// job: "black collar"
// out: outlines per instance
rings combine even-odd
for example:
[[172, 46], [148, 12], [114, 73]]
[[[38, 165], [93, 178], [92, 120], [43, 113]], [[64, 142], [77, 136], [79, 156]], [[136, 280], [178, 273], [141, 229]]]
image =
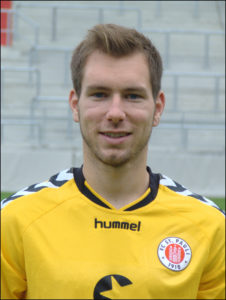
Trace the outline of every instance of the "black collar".
[[[151, 169], [148, 166], [147, 169], [148, 172], [150, 177], [149, 186], [151, 191], [150, 192], [146, 197], [139, 202], [125, 209], [125, 211], [132, 211], [147, 205], [148, 204], [154, 200], [157, 194], [159, 184], [160, 176], [161, 175], [152, 173]], [[73, 173], [75, 182], [78, 188], [82, 194], [95, 203], [101, 206], [110, 209], [112, 209], [100, 199], [93, 194], [86, 186], [84, 183], [85, 183], [85, 178], [83, 174], [82, 167], [78, 168], [73, 168]]]

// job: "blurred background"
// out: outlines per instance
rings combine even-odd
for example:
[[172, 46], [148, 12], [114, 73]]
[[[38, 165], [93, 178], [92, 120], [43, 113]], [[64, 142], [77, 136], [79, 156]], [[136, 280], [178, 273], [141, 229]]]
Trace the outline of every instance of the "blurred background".
[[162, 87], [166, 95], [166, 108], [160, 125], [153, 130], [150, 142], [148, 162], [154, 172], [165, 174], [195, 192], [208, 197], [225, 197], [225, 191], [225, 1], [17, 1], [1, 1], [1, 185], [2, 191], [14, 192], [24, 187], [47, 179], [52, 175], [64, 169], [82, 164], [82, 155], [81, 138], [78, 124], [73, 123], [68, 103], [69, 92], [72, 87], [70, 75], [70, 62], [72, 51], [84, 37], [88, 29], [99, 23], [113, 23], [134, 28], [148, 36], [159, 50], [163, 58], [164, 68]]

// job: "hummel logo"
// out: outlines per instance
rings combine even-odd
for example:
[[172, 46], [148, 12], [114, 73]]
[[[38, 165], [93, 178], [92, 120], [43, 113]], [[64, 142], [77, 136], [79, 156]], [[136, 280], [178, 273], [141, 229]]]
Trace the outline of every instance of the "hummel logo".
[[124, 229], [128, 230], [128, 229], [132, 231], [140, 231], [141, 223], [140, 221], [137, 223], [122, 222], [118, 221], [101, 221], [96, 219], [98, 218], [95, 218], [94, 223], [94, 227], [95, 229], [99, 228], [112, 229]]

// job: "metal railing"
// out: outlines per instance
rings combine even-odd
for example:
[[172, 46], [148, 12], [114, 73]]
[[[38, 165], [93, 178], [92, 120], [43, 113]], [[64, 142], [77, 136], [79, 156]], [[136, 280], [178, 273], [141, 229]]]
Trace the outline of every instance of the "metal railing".
[[170, 41], [172, 35], [185, 34], [196, 35], [200, 35], [204, 37], [203, 58], [202, 66], [207, 69], [209, 66], [209, 51], [210, 45], [209, 47], [210, 41], [210, 36], [215, 35], [219, 35], [223, 37], [221, 38], [225, 38], [225, 32], [223, 31], [215, 30], [217, 31], [203, 30], [196, 30], [176, 29], [141, 29], [142, 34], [152, 33], [156, 33], [163, 34], [164, 36], [164, 57], [165, 67], [168, 68], [170, 67], [170, 51], [171, 45]]
[[140, 9], [135, 7], [125, 7], [124, 5], [120, 4], [119, 6], [99, 5], [93, 5], [71, 4], [65, 4], [61, 3], [59, 4], [55, 2], [51, 3], [46, 3], [40, 1], [40, 3], [31, 3], [33, 2], [24, 3], [16, 2], [15, 5], [15, 9], [18, 11], [20, 8], [25, 7], [32, 7], [47, 8], [51, 9], [52, 13], [51, 22], [51, 40], [56, 42], [57, 38], [58, 18], [58, 14], [59, 10], [64, 9], [88, 10], [96, 10], [98, 13], [98, 17], [97, 22], [101, 24], [102, 23], [104, 23], [104, 12], [108, 10], [113, 11], [118, 11], [121, 13], [130, 11], [135, 12], [136, 16], [136, 27], [139, 31], [140, 30], [142, 26], [142, 13]]
[[219, 100], [220, 98], [220, 80], [225, 78], [225, 74], [223, 73], [203, 72], [195, 72], [169, 71], [165, 71], [163, 74], [164, 77], [173, 77], [174, 84], [173, 85], [173, 109], [174, 111], [178, 111], [178, 105], [179, 91], [178, 93], [179, 87], [179, 79], [184, 77], [199, 78], [213, 78], [214, 82], [214, 92], [213, 94], [215, 102], [214, 109], [215, 112], [220, 110]]
[[[2, 29], [1, 27], [1, 32], [6, 32], [7, 40], [7, 47], [9, 44], [10, 35], [12, 34], [15, 39], [21, 38], [27, 41], [32, 45], [32, 44], [37, 45], [39, 42], [39, 36], [40, 26], [34, 21], [33, 20], [22, 13], [15, 9], [1, 9], [1, 12], [6, 13], [7, 13], [9, 17], [7, 19], [7, 29]], [[31, 27], [34, 32], [34, 38], [33, 42], [25, 37], [24, 34], [20, 34], [18, 28], [19, 20], [23, 20], [27, 25], [31, 26]], [[12, 23], [12, 27], [11, 29], [9, 25]]]
[[[67, 115], [63, 116], [47, 116], [47, 110], [46, 103], [52, 103], [56, 108], [56, 103], [66, 104], [68, 100], [68, 97], [50, 96], [36, 96], [32, 98], [30, 109], [30, 117], [26, 119], [19, 119], [18, 117], [14, 119], [2, 119], [2, 143], [3, 141], [3, 128], [6, 126], [16, 125], [21, 126], [29, 126], [31, 142], [32, 146], [36, 138], [38, 138], [38, 145], [48, 145], [48, 141], [45, 140], [45, 135], [47, 132], [46, 122], [53, 121], [63, 121], [67, 122], [67, 126], [66, 133], [69, 139], [75, 138], [73, 135], [73, 123], [72, 114], [69, 105], [68, 106]], [[203, 120], [203, 116], [207, 113], [202, 111], [202, 118], [199, 119], [200, 115], [198, 115], [196, 119], [186, 119], [187, 112], [184, 112], [173, 110], [174, 114], [169, 116], [165, 119], [163, 118], [160, 123], [158, 127], [160, 129], [176, 129], [180, 131], [181, 141], [181, 146], [183, 150], [188, 150], [188, 137], [190, 130], [196, 129], [205, 131], [209, 130], [213, 130], [217, 132], [221, 131], [225, 131], [225, 125], [222, 119], [214, 118], [214, 120], [210, 120], [208, 114], [204, 121]], [[175, 120], [174, 113], [180, 114], [178, 120]], [[176, 77], [180, 75], [178, 73], [174, 74], [167, 74], [168, 76], [172, 75]], [[185, 72], [184, 76], [192, 76], [192, 73], [186, 74]], [[42, 111], [42, 113], [37, 116], [37, 110]], [[35, 133], [35, 127], [38, 131], [38, 137]], [[219, 79], [224, 74], [218, 74]], [[215, 151], [222, 151], [222, 148]], [[59, 140], [59, 146], [61, 143], [60, 138]]]
[[[189, 122], [168, 122], [161, 121], [157, 128], [162, 129], [170, 129], [174, 130], [176, 129], [180, 130], [180, 132], [181, 146], [183, 150], [188, 150], [189, 146], [188, 139], [188, 137], [190, 130], [202, 130], [205, 132], [208, 130], [212, 131], [212, 130], [216, 131], [216, 135], [219, 131], [224, 132], [225, 132], [225, 124], [221, 122], [215, 124], [211, 124], [207, 122], [199, 123], [199, 119], [196, 123], [195, 121]], [[223, 145], [222, 148], [218, 148], [217, 152], [223, 152], [223, 154], [225, 150]], [[207, 152], [209, 152], [209, 149], [206, 149]], [[201, 135], [200, 134], [200, 139], [202, 139]], [[223, 140], [222, 143], [223, 144]]]
[[35, 95], [38, 96], [40, 95], [41, 87], [41, 77], [40, 70], [36, 67], [21, 67], [5, 66], [1, 66], [1, 103], [3, 108], [5, 105], [4, 101], [5, 83], [5, 73], [8, 72], [27, 72], [29, 76], [28, 78], [29, 78], [31, 73], [35, 74]]
[[9, 9], [2, 9], [1, 7], [1, 19], [2, 17], [2, 13], [7, 13], [8, 17], [7, 18], [7, 28], [2, 28], [1, 26], [1, 33], [6, 33], [6, 46], [9, 46], [10, 44], [10, 39], [11, 39], [10, 37], [13, 33], [14, 31], [12, 25], [13, 27], [12, 23], [13, 25], [12, 18], [13, 10]]
[[[46, 116], [46, 108], [43, 109], [41, 118], [36, 116], [37, 110], [41, 108], [41, 104], [54, 103], [54, 104], [59, 103], [63, 103], [61, 104], [67, 103], [68, 99], [68, 97], [58, 96], [36, 96], [32, 98], [32, 100], [30, 108], [30, 118], [34, 120], [42, 119], [40, 120], [45, 128], [46, 121], [57, 120], [63, 120], [67, 121], [67, 136], [70, 137], [72, 136], [72, 130], [73, 122], [71, 113], [71, 109], [69, 105], [68, 103], [67, 113], [67, 117], [66, 118], [61, 116], [60, 119], [58, 116], [57, 118], [53, 116], [49, 117]], [[33, 128], [31, 128], [31, 133], [32, 137], [34, 135], [33, 130]]]
[[225, 26], [225, 1], [215, 1], [218, 17], [221, 28], [224, 30]]
[[[38, 3], [31, 3], [33, 2], [25, 3], [15, 3], [15, 10], [17, 11], [17, 15], [19, 15], [23, 18], [27, 19], [27, 17], [19, 13], [19, 9], [22, 7], [33, 7], [50, 8], [52, 11], [52, 22], [51, 31], [52, 41], [55, 41], [57, 38], [57, 23], [58, 25], [57, 16], [57, 11], [60, 9], [95, 9], [99, 11], [99, 23], [104, 23], [103, 16], [104, 16], [103, 12], [108, 9], [112, 10], [125, 11], [129, 11], [133, 10], [137, 12], [137, 29], [141, 32], [145, 34], [150, 33], [157, 33], [164, 36], [164, 55], [163, 55], [166, 69], [170, 67], [171, 53], [171, 39], [173, 35], [199, 35], [203, 37], [203, 41], [204, 45], [203, 50], [203, 60], [200, 60], [204, 68], [209, 68], [210, 64], [210, 37], [218, 35], [219, 36], [225, 37], [225, 32], [217, 30], [213, 31], [194, 29], [196, 30], [176, 29], [164, 29], [142, 28], [142, 11], [138, 8], [125, 7], [125, 5], [122, 5], [123, 1], [120, 1], [119, 7], [103, 6], [96, 5], [94, 6], [75, 4], [68, 4], [46, 3], [42, 2]], [[34, 45], [38, 46], [39, 34], [39, 28], [36, 28], [35, 42]], [[15, 28], [18, 28], [18, 16], [16, 19], [16, 24]], [[34, 21], [30, 20], [31, 21], [37, 25]], [[157, 0], [156, 3], [160, 3]]]
[[[3, 143], [7, 142], [5, 138], [4, 129], [9, 126], [23, 126], [28, 127], [29, 131], [28, 137], [29, 141], [29, 144], [39, 146], [48, 145], [52, 144], [44, 138], [47, 133], [46, 124], [47, 121], [56, 121], [58, 122], [63, 121], [67, 122], [67, 128], [65, 133], [69, 139], [67, 140], [75, 139], [76, 137], [73, 133], [73, 122], [71, 114], [66, 117], [51, 117], [46, 118], [46, 116], [38, 117], [33, 119], [29, 118], [14, 118], [1, 119], [1, 142]], [[203, 130], [203, 132], [210, 131], [216, 131], [216, 134], [220, 132], [225, 132], [225, 125], [223, 122], [215, 123], [208, 123], [207, 121], [202, 123], [198, 121], [185, 122], [175, 122], [174, 120], [168, 121], [162, 120], [158, 126], [156, 130], [161, 130], [168, 129], [172, 130], [172, 134], [175, 133], [175, 130], [179, 130], [180, 138], [180, 145], [175, 145], [179, 149], [188, 150], [189, 146], [188, 140], [189, 134], [191, 130]], [[223, 143], [214, 152], [220, 152], [224, 151]], [[56, 145], [58, 140], [59, 147], [63, 145], [59, 135], [59, 139], [55, 140], [54, 144]], [[54, 101], [53, 96], [51, 100], [47, 97], [43, 97], [41, 100]], [[61, 101], [66, 101], [62, 97]], [[205, 150], [209, 153], [209, 148]], [[37, 130], [35, 135], [35, 129]], [[56, 100], [60, 101], [60, 99]]]
[[[12, 117], [7, 119], [3, 118], [1, 120], [1, 142], [4, 143], [5, 141], [5, 136], [4, 131], [5, 127], [12, 126], [29, 126], [29, 137], [28, 135], [29, 143], [33, 145], [34, 145], [36, 141], [36, 137], [38, 140], [38, 145], [42, 145], [43, 139], [43, 131], [41, 122], [40, 122], [37, 120], [33, 120], [22, 117], [20, 118], [17, 117], [13, 118]], [[37, 129], [37, 135], [35, 135], [35, 129]]]
[[[188, 143], [188, 135], [190, 130], [198, 129], [199, 130], [213, 130], [217, 132], [225, 130], [225, 126], [224, 121], [220, 118], [215, 118], [211, 121], [209, 117], [209, 113], [200, 110], [199, 115], [192, 119], [188, 118], [189, 113], [176, 110], [172, 110], [173, 114], [172, 116], [168, 114], [166, 119], [162, 119], [158, 127], [158, 128], [163, 129], [176, 129], [180, 130], [181, 134], [181, 141], [182, 149], [187, 149]], [[49, 103], [56, 105], [56, 103], [65, 103], [68, 101], [68, 97], [51, 96], [41, 96], [32, 98], [31, 115], [31, 119], [37, 120], [41, 120], [45, 133], [46, 131], [45, 126], [46, 122], [53, 121], [63, 121], [67, 122], [67, 128], [66, 133], [68, 138], [73, 138], [73, 122], [71, 110], [68, 104], [68, 112], [67, 116], [63, 117], [63, 116], [58, 117], [54, 116], [46, 116], [46, 104]], [[43, 115], [37, 119], [36, 114], [37, 110], [42, 108], [43, 103]], [[180, 116], [175, 121], [175, 113], [176, 113]], [[184, 73], [187, 76], [192, 74]], [[173, 75], [178, 76], [178, 73]], [[166, 113], [170, 113], [167, 110]], [[202, 115], [200, 120], [200, 114]], [[207, 116], [203, 119], [203, 116]], [[33, 130], [35, 128], [30, 128]], [[197, 111], [194, 112], [197, 113]]]
[[[179, 78], [184, 77], [211, 78], [215, 81], [214, 86], [215, 84], [214, 90], [215, 106], [214, 110], [217, 111], [219, 108], [219, 100], [220, 80], [225, 78], [225, 74], [221, 73], [207, 72], [199, 72], [165, 71], [163, 74], [164, 78], [165, 76], [169, 77], [170, 76], [174, 78], [173, 92], [174, 98], [174, 103], [173, 108], [177, 111], [178, 95], [178, 90]], [[69, 64], [70, 56], [73, 51], [73, 47], [66, 47], [46, 46], [35, 46], [30, 49], [29, 58], [29, 65], [30, 67], [34, 66], [37, 60], [38, 54], [42, 51], [61, 52], [64, 56], [64, 68], [63, 75], [64, 73], [63, 83], [65, 87], [71, 85], [70, 70], [70, 62]]]
[[[200, 16], [200, 12], [199, 1], [197, 0], [193, 1], [191, 1], [191, 3], [193, 2], [193, 15], [196, 19], [197, 18]], [[162, 15], [162, 5], [163, 1], [159, 0], [156, 0], [158, 1], [154, 1], [156, 2], [156, 6], [155, 11], [156, 17], [161, 17]]]
[[[70, 47], [53, 46], [35, 45], [31, 47], [29, 51], [29, 57], [28, 59], [29, 63], [29, 67], [32, 67], [37, 64], [38, 57], [40, 52], [45, 51], [52, 52], [52, 53], [56, 52], [58, 53], [62, 53], [64, 57], [64, 72], [63, 70], [64, 77], [63, 82], [64, 86], [68, 86], [71, 83], [69, 75], [70, 75], [69, 69], [70, 65], [70, 61], [72, 53], [74, 48]], [[30, 84], [32, 81], [32, 74], [30, 74]]]

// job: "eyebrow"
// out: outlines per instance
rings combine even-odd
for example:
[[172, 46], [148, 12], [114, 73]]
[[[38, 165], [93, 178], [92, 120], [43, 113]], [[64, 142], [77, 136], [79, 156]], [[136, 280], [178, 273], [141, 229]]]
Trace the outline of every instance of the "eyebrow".
[[111, 89], [103, 86], [96, 85], [92, 85], [87, 87], [87, 92], [95, 90], [106, 90], [106, 91]]
[[[140, 93], [147, 94], [146, 89], [142, 87], [138, 87], [134, 86], [136, 87], [128, 87], [122, 90], [125, 92], [136, 92]], [[87, 92], [93, 91], [94, 90], [109, 91], [112, 89], [110, 88], [105, 86], [97, 85], [91, 85], [87, 87]]]
[[128, 92], [136, 92], [140, 93], [147, 94], [147, 92], [145, 88], [141, 87], [134, 87], [130, 88], [126, 88], [125, 91]]

